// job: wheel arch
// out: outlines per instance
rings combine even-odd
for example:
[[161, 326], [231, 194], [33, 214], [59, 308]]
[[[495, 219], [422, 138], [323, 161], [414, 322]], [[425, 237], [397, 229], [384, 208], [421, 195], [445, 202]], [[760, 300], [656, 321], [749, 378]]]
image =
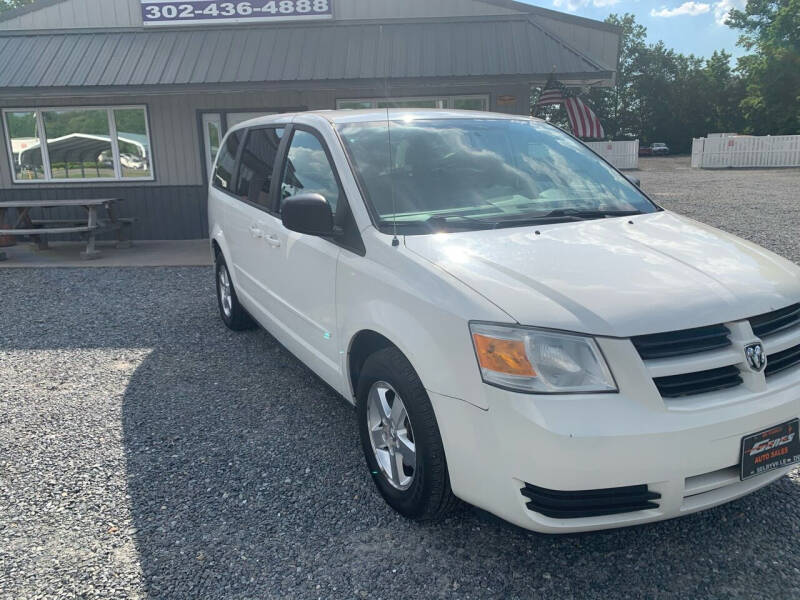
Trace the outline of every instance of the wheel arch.
[[384, 335], [372, 329], [362, 329], [353, 335], [348, 346], [347, 359], [347, 374], [353, 400], [355, 400], [359, 377], [365, 363], [369, 356], [382, 349], [390, 347], [397, 348], [410, 361], [409, 357], [398, 345]]

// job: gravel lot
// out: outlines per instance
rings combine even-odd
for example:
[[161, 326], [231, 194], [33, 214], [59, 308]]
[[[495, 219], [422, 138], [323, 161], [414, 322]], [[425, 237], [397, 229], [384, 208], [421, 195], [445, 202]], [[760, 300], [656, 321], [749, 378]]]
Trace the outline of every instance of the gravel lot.
[[[364, 598], [669, 598], [800, 598], [800, 472], [733, 504], [683, 519], [631, 529], [565, 537], [542, 536], [517, 529], [474, 509], [467, 509], [440, 525], [417, 525], [404, 521], [383, 504], [366, 473], [350, 408], [263, 331], [230, 334], [217, 319], [211, 270], [205, 268], [0, 270], [0, 599], [158, 599]], [[800, 262], [800, 171], [691, 172], [686, 158], [643, 162], [642, 184], [661, 204], [749, 238]]]

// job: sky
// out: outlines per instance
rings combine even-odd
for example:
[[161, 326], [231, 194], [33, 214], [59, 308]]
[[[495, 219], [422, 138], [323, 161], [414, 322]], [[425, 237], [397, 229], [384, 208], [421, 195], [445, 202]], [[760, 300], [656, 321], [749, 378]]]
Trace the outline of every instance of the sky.
[[732, 7], [743, 8], [746, 0], [528, 0], [523, 2], [602, 21], [611, 13], [633, 13], [639, 23], [647, 28], [649, 42], [663, 41], [667, 46], [685, 54], [692, 54], [703, 57], [710, 57], [714, 50], [724, 49], [736, 56], [743, 54], [743, 50], [735, 45], [738, 38], [738, 32], [724, 25], [725, 17]]

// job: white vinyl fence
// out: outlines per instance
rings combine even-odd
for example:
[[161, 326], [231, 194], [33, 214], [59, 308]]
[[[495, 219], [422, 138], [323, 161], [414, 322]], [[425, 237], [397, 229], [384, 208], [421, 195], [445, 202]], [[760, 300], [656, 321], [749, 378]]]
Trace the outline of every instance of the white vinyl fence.
[[588, 146], [597, 153], [601, 155], [612, 164], [619, 169], [637, 169], [639, 161], [639, 139], [632, 141], [594, 142], [587, 143]]
[[755, 137], [747, 136], [711, 136], [693, 140], [691, 164], [693, 168], [736, 168], [759, 167], [800, 167], [800, 135]]

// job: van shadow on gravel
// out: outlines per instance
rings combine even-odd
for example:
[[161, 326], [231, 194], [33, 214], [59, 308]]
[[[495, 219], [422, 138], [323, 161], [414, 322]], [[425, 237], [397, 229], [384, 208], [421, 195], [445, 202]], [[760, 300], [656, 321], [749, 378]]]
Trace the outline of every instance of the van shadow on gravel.
[[[373, 598], [661, 598], [799, 597], [800, 593], [800, 484], [797, 474], [734, 504], [675, 521], [603, 533], [558, 537], [530, 534], [473, 509], [466, 509], [442, 523], [419, 525], [405, 521], [390, 510], [374, 490], [361, 453], [351, 408], [263, 330], [234, 335], [223, 327], [216, 314], [212, 272], [207, 269], [141, 269], [67, 273], [68, 285], [38, 299], [48, 330], [33, 329], [17, 338], [24, 348], [63, 347], [147, 348], [152, 349], [127, 382], [122, 401], [122, 423], [128, 498], [107, 498], [108, 502], [129, 504], [145, 593], [152, 599]], [[73, 290], [83, 289], [80, 313], [67, 320], [58, 318], [74, 308]], [[56, 273], [31, 275], [49, 290]]]

